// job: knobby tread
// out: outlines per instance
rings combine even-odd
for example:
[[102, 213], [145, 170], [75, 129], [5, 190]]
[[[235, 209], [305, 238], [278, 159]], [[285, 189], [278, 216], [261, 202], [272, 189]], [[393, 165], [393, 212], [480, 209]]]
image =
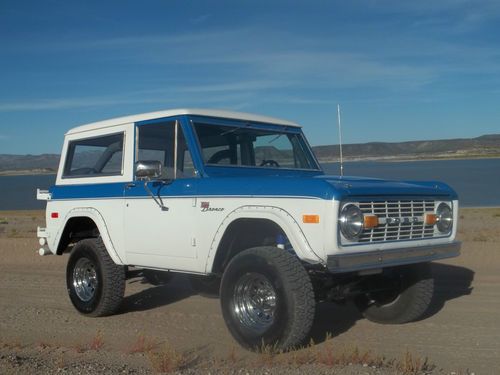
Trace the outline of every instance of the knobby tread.
[[79, 248], [83, 248], [90, 249], [97, 258], [101, 269], [102, 279], [102, 290], [100, 298], [94, 310], [84, 314], [93, 317], [100, 317], [114, 314], [118, 309], [123, 299], [125, 290], [125, 280], [126, 276], [125, 267], [115, 264], [109, 255], [105, 246], [101, 238], [92, 238], [90, 239], [85, 239], [77, 243], [73, 251], [72, 255], [78, 253]]
[[123, 299], [125, 290], [125, 267], [118, 265], [116, 265], [109, 255], [105, 246], [101, 238], [94, 239], [99, 256], [101, 261], [103, 282], [103, 290], [101, 300], [97, 308], [92, 316], [106, 316], [114, 314], [118, 309]]
[[364, 316], [368, 319], [375, 322], [385, 324], [403, 324], [417, 320], [422, 317], [429, 307], [431, 303], [434, 293], [434, 279], [429, 264], [417, 264], [406, 268], [406, 275], [409, 284], [404, 291], [401, 292], [400, 299], [391, 304], [378, 306], [361, 307]]
[[258, 247], [246, 250], [238, 255], [244, 256], [250, 254], [260, 257], [275, 265], [282, 277], [286, 288], [293, 297], [294, 306], [291, 310], [294, 316], [290, 319], [291, 323], [288, 330], [283, 336], [276, 348], [285, 350], [300, 345], [309, 334], [314, 319], [315, 309], [315, 301], [313, 288], [310, 278], [305, 269], [298, 259], [291, 254], [281, 249], [274, 247]]
[[397, 323], [405, 323], [410, 322], [416, 320], [422, 316], [428, 308], [431, 302], [433, 296], [434, 286], [434, 281], [431, 277], [430, 279], [423, 279], [419, 281], [411, 287], [413, 292], [414, 298], [413, 304], [410, 304], [406, 313], [401, 315], [401, 317], [397, 321]]

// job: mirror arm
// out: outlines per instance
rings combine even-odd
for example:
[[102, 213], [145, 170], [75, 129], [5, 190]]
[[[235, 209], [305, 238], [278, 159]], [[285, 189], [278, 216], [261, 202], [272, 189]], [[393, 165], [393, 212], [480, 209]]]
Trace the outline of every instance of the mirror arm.
[[[152, 197], [156, 204], [160, 207], [162, 211], [167, 211], [170, 209], [164, 205], [163, 202], [163, 201], [160, 195], [160, 190], [159, 188], [157, 198], [150, 189], [148, 185], [149, 180], [145, 180], [144, 183], [144, 188], [148, 194]], [[163, 187], [163, 182], [161, 182], [162, 184]]]

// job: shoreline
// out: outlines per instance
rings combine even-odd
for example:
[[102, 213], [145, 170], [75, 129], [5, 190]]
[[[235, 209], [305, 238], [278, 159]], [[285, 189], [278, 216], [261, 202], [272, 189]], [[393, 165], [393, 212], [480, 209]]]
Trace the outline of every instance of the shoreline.
[[[481, 160], [500, 159], [500, 155], [488, 156], [472, 156], [445, 157], [441, 157], [435, 156], [436, 157], [417, 158], [412, 158], [386, 157], [376, 157], [354, 158], [344, 158], [344, 162], [404, 162], [434, 161], [441, 161], [464, 160]], [[327, 159], [317, 159], [320, 164], [340, 163], [340, 159]]]
[[[344, 162], [386, 162], [390, 163], [397, 162], [409, 162], [432, 161], [441, 161], [464, 160], [500, 159], [500, 155], [466, 155], [462, 156], [451, 157], [447, 156], [432, 156], [420, 158], [421, 157], [404, 157], [394, 156], [396, 157], [388, 156], [372, 157], [350, 158], [351, 157], [344, 158]], [[0, 170], [0, 177], [6, 176], [28, 176], [51, 175], [56, 175], [58, 171], [52, 170], [42, 169], [22, 170]], [[340, 163], [340, 159], [322, 159], [318, 158], [318, 162], [321, 164], [327, 164]]]
[[39, 172], [35, 170], [23, 170], [15, 171], [9, 170], [7, 171], [0, 171], [0, 177], [5, 176], [31, 176], [50, 175], [54, 175], [54, 176], [58, 173], [55, 171], [41, 171]]

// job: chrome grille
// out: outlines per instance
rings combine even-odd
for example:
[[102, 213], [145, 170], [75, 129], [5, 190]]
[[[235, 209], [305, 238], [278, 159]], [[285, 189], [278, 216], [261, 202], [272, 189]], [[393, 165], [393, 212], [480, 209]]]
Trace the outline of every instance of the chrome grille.
[[[376, 215], [379, 219], [380, 224], [376, 227], [371, 229], [364, 229], [359, 239], [359, 242], [378, 242], [408, 240], [430, 238], [434, 236], [434, 225], [424, 225], [424, 217], [425, 213], [434, 213], [435, 205], [435, 200], [392, 200], [390, 201], [367, 201], [359, 202], [359, 207], [364, 214], [369, 215]], [[418, 220], [411, 220], [411, 223], [401, 219], [399, 223], [388, 223], [391, 219], [389, 218], [418, 218]]]

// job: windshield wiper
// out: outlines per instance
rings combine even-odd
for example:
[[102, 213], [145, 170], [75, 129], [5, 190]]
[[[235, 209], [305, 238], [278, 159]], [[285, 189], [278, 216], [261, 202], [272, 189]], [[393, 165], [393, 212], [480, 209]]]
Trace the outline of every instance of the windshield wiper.
[[234, 127], [234, 129], [228, 130], [219, 134], [219, 136], [223, 136], [234, 133], [242, 129], [245, 129], [249, 127], [250, 125], [251, 124], [247, 122], [244, 127]]
[[268, 144], [272, 143], [278, 139], [282, 136], [287, 133], [286, 131], [288, 128], [288, 126], [283, 127], [286, 128], [281, 132], [280, 132], [277, 136], [273, 138], [269, 141], [268, 140]]

